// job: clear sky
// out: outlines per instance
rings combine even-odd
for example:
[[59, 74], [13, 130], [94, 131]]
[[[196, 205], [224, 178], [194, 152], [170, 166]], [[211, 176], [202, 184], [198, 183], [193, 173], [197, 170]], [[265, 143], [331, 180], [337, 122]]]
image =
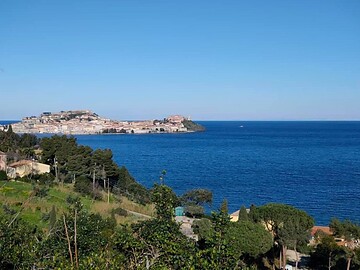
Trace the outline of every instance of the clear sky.
[[182, 114], [198, 120], [299, 120], [360, 119], [360, 0], [242, 1], [184, 0], [180, 1], [124, 0], [108, 1], [0, 0], [0, 119], [19, 119], [25, 116], [38, 115], [44, 111], [55, 111], [75, 109], [90, 109], [102, 116], [118, 119], [145, 119], [162, 118], [170, 114]]

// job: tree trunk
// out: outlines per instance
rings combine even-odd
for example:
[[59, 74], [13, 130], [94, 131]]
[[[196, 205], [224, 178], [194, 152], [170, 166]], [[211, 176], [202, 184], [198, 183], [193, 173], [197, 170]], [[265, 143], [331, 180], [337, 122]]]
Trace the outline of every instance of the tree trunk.
[[109, 178], [107, 179], [108, 181], [107, 186], [107, 190], [108, 204], [110, 203], [110, 191]]
[[299, 261], [298, 254], [296, 246], [296, 245], [295, 243], [294, 248], [296, 258], [295, 269], [296, 270], [298, 269], [298, 263]]
[[331, 270], [331, 260], [332, 252], [329, 253], [328, 262], [328, 270]]
[[286, 254], [287, 250], [287, 247], [284, 245], [282, 248], [282, 258], [283, 256], [282, 260], [283, 258], [283, 264], [282, 262], [283, 266], [284, 270], [287, 262]]
[[347, 259], [347, 270], [350, 270], [351, 262], [352, 258], [350, 257], [348, 258]]
[[68, 249], [71, 263], [72, 267], [73, 265], [73, 260], [71, 247], [70, 240], [67, 228], [65, 217], [65, 215], [63, 215], [63, 219], [65, 231], [67, 239], [68, 245]]
[[280, 250], [279, 263], [279, 268], [282, 269], [282, 253]]
[[95, 169], [94, 167], [93, 174], [93, 192], [95, 189]]
[[74, 228], [74, 240], [75, 252], [75, 256], [76, 268], [78, 269], [79, 267], [78, 256], [77, 239], [77, 210], [75, 210]]

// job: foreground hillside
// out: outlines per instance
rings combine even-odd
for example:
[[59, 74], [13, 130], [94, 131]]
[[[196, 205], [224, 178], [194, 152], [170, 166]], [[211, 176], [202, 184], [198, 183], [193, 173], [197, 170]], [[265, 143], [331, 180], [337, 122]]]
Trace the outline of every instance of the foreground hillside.
[[[127, 223], [132, 223], [139, 220], [144, 220], [148, 216], [152, 216], [154, 212], [153, 208], [150, 204], [146, 205], [141, 205], [131, 201], [125, 197], [111, 194], [109, 203], [104, 200], [94, 200], [89, 196], [84, 196], [74, 191], [73, 185], [69, 184], [62, 186], [47, 187], [18, 181], [0, 181], [0, 213], [20, 213], [18, 217], [26, 221], [30, 224], [35, 225], [43, 229], [47, 228], [49, 224], [48, 215], [54, 207], [58, 215], [65, 212], [67, 208], [67, 201], [71, 198], [78, 197], [83, 205], [84, 210], [94, 213], [99, 214], [104, 218], [114, 216], [117, 222], [122, 224]], [[105, 192], [102, 197], [107, 199]]]

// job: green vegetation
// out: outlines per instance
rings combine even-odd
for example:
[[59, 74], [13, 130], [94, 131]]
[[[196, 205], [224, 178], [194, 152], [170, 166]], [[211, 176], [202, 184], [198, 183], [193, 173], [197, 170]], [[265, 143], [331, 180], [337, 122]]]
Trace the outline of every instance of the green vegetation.
[[35, 151], [36, 146], [39, 142], [39, 139], [34, 135], [29, 134], [25, 134], [19, 135], [13, 132], [11, 125], [10, 125], [7, 131], [0, 131], [0, 151], [6, 152], [10, 161], [12, 160], [24, 158], [35, 158]]
[[197, 132], [201, 131], [205, 131], [205, 128], [201, 125], [190, 120], [184, 119], [182, 122], [186, 128], [190, 131], [194, 131]]
[[187, 216], [194, 217], [202, 217], [204, 214], [204, 206], [207, 205], [211, 205], [213, 199], [212, 192], [208, 190], [204, 189], [195, 189], [189, 191], [182, 195], [181, 199], [181, 203], [185, 206], [185, 212]]
[[360, 235], [360, 226], [348, 220], [342, 221], [334, 218], [329, 225], [334, 235], [328, 235], [321, 233], [317, 233], [315, 240], [317, 244], [314, 250], [311, 254], [311, 266], [316, 269], [322, 270], [323, 269], [360, 269], [360, 247], [359, 243]]
[[[117, 221], [121, 223], [131, 223], [139, 220], [139, 216], [129, 215], [125, 214], [119, 215], [119, 210], [115, 210], [119, 208], [131, 211], [149, 216], [153, 215], [153, 207], [150, 205], [143, 205], [130, 201], [125, 197], [111, 194], [109, 203], [101, 200], [96, 200], [91, 196], [85, 195], [81, 192], [76, 192], [72, 184], [67, 184], [63, 186], [56, 185], [51, 187], [32, 183], [0, 181], [0, 200], [3, 207], [0, 209], [0, 213], [5, 213], [4, 206], [16, 212], [21, 211], [20, 217], [25, 221], [31, 225], [36, 226], [40, 229], [45, 230], [49, 226], [47, 217], [54, 207], [58, 213], [62, 213], [66, 211], [67, 203], [67, 198], [72, 197], [79, 197], [84, 209], [89, 212], [99, 214], [104, 218], [109, 217], [114, 214]], [[35, 191], [37, 191], [36, 196], [29, 197]], [[107, 195], [103, 192], [99, 192], [105, 198]]]

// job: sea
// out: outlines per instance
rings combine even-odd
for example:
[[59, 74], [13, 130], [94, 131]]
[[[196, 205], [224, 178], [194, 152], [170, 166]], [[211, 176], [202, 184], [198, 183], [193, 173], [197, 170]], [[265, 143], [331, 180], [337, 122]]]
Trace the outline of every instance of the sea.
[[204, 121], [199, 123], [206, 127], [206, 132], [163, 134], [152, 134], [76, 135], [78, 143], [94, 148], [111, 149], [117, 164], [126, 167], [137, 181], [149, 188], [158, 183], [162, 170], [166, 171], [164, 182], [171, 187], [179, 195], [191, 189], [204, 188], [213, 191], [213, 203], [208, 209], [217, 210], [223, 200], [227, 200], [230, 214], [244, 205], [248, 207], [252, 204], [259, 206], [269, 203], [285, 203], [304, 210], [313, 217], [317, 225], [327, 225], [333, 217], [360, 222], [360, 121], [296, 121], [292, 122], [280, 121]]

